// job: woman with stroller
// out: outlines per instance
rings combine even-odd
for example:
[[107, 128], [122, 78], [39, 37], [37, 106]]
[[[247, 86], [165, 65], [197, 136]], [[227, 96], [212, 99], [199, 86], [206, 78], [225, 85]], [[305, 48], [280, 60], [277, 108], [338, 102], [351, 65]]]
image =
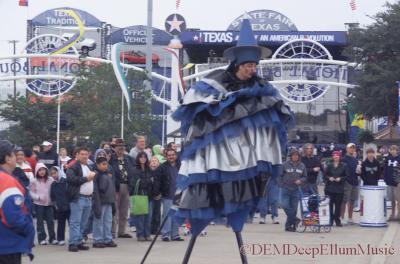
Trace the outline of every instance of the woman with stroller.
[[341, 205], [343, 200], [345, 179], [347, 175], [347, 171], [345, 163], [341, 162], [341, 151], [333, 151], [332, 156], [332, 163], [328, 164], [326, 169], [324, 173], [325, 183], [325, 195], [329, 196], [330, 200], [330, 205], [329, 203], [330, 211], [330, 225], [333, 225], [334, 220], [337, 227], [342, 227], [340, 219], [340, 215]]

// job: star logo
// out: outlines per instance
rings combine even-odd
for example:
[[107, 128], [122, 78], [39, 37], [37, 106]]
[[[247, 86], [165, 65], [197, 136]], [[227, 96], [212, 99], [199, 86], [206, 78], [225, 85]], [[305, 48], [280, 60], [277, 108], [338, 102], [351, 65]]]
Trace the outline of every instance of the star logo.
[[167, 22], [170, 26], [169, 32], [173, 32], [171, 31], [176, 30], [180, 32], [181, 32], [181, 28], [180, 27], [182, 23], [183, 25], [184, 21], [182, 21], [178, 20], [176, 15], [174, 15], [174, 17], [172, 21], [167, 21]]
[[197, 41], [199, 38], [196, 34], [193, 38], [194, 41]]
[[173, 35], [178, 35], [183, 31], [186, 29], [186, 24], [185, 20], [181, 15], [177, 14], [171, 14], [166, 20], [165, 25], [166, 31]]

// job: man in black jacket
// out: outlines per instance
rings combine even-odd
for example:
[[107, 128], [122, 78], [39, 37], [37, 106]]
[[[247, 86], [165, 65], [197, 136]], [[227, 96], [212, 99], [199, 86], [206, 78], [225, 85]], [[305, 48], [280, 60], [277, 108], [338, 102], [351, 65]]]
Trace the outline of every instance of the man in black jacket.
[[[176, 151], [172, 149], [169, 149], [166, 151], [167, 161], [160, 166], [157, 171], [158, 176], [160, 183], [160, 190], [162, 198], [163, 210], [163, 219], [167, 216], [170, 209], [173, 203], [174, 195], [176, 191], [176, 178], [177, 178], [180, 166], [179, 162], [177, 160], [177, 155]], [[168, 216], [168, 219], [164, 226], [162, 230], [162, 240], [166, 242], [171, 241], [184, 241], [179, 235], [179, 227], [175, 220], [170, 216]]]
[[115, 184], [116, 198], [115, 203], [115, 207], [116, 211], [113, 220], [112, 233], [114, 237], [117, 233], [119, 238], [132, 238], [132, 236], [126, 232], [128, 220], [130, 195], [129, 191], [133, 189], [133, 176], [135, 168], [135, 162], [130, 156], [125, 153], [126, 145], [122, 138], [117, 138], [112, 146], [116, 152], [111, 159], [110, 164], [114, 170]]
[[77, 162], [72, 167], [67, 170], [67, 193], [70, 204], [69, 248], [69, 251], [76, 252], [79, 250], [87, 250], [90, 248], [82, 243], [84, 229], [86, 226], [91, 210], [92, 204], [93, 184], [93, 180], [95, 173], [91, 171], [88, 165], [89, 151], [87, 148], [80, 148], [77, 152]]
[[58, 166], [59, 160], [58, 154], [53, 150], [53, 145], [51, 142], [45, 141], [42, 144], [42, 149], [43, 151], [39, 153], [38, 158], [38, 162], [43, 163], [45, 164], [48, 169], [49, 169], [54, 166]]
[[305, 192], [309, 192], [313, 193], [318, 194], [317, 180], [319, 172], [320, 172], [321, 168], [321, 164], [319, 159], [313, 155], [314, 149], [314, 145], [310, 143], [308, 143], [303, 146], [304, 155], [302, 158], [301, 162], [306, 166], [307, 172], [307, 183], [303, 188]]

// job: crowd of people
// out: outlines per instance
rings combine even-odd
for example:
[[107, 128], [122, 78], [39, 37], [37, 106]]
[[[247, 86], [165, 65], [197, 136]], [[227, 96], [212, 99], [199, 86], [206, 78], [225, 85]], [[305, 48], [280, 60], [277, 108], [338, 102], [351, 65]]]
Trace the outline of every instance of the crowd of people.
[[[348, 143], [344, 151], [332, 147], [329, 155], [317, 155], [317, 149], [311, 144], [305, 144], [299, 149], [294, 148], [290, 149], [287, 160], [283, 163], [281, 175], [276, 182], [272, 180], [268, 183], [280, 187], [281, 196], [274, 196], [275, 200], [266, 205], [270, 208], [274, 223], [277, 223], [277, 209], [278, 203], [284, 209], [287, 219], [284, 230], [294, 232], [301, 220], [296, 216], [300, 197], [305, 194], [318, 194], [322, 189], [324, 194], [329, 197], [330, 219], [330, 225], [341, 227], [345, 224], [355, 224], [352, 213], [359, 210], [359, 187], [363, 185], [376, 186], [380, 184], [387, 186], [387, 200], [391, 201], [392, 209], [389, 221], [400, 221], [400, 176], [399, 163], [400, 159], [397, 146], [393, 145], [388, 148], [382, 147], [377, 151], [373, 148], [366, 149], [364, 160], [360, 154], [360, 150], [354, 143]], [[260, 224], [265, 223], [264, 213], [261, 217]], [[265, 209], [260, 207], [260, 212]], [[280, 202], [276, 201], [280, 197]], [[347, 211], [347, 219], [345, 217]]]
[[[66, 149], [62, 147], [57, 154], [51, 142], [45, 141], [39, 146], [34, 146], [30, 149], [23, 149], [5, 141], [0, 141], [0, 174], [12, 176], [0, 188], [16, 185], [17, 191], [10, 193], [24, 198], [15, 198], [10, 202], [2, 196], [0, 235], [10, 237], [10, 243], [21, 237], [12, 237], [4, 227], [16, 225], [17, 234], [23, 234], [20, 253], [30, 253], [27, 241], [32, 240], [35, 232], [32, 221], [26, 216], [33, 215], [36, 219], [37, 245], [68, 245], [68, 251], [75, 252], [89, 249], [87, 242], [89, 234], [92, 234], [94, 248], [117, 247], [114, 238], [132, 238], [128, 228], [133, 225], [136, 230], [136, 239], [141, 242], [153, 240], [151, 236], [159, 229], [162, 218], [169, 217], [161, 232], [162, 241], [183, 241], [179, 233], [178, 223], [168, 213], [172, 205], [176, 187], [176, 180], [180, 166], [178, 149], [176, 143], [170, 143], [164, 147], [157, 145], [151, 148], [147, 146], [145, 137], [140, 136], [130, 150], [122, 138], [114, 137], [108, 142], [103, 142], [94, 153], [84, 147], [75, 148], [70, 158]], [[287, 216], [285, 231], [295, 231], [300, 220], [297, 216], [297, 210], [301, 193], [319, 194], [323, 186], [324, 194], [330, 196], [330, 205], [331, 225], [354, 224], [353, 216], [354, 206], [357, 206], [359, 185], [378, 185], [379, 179], [384, 179], [387, 186], [388, 198], [392, 203], [392, 213], [389, 220], [399, 220], [400, 204], [400, 176], [399, 172], [400, 160], [397, 146], [393, 145], [388, 150], [381, 148], [377, 153], [372, 147], [366, 150], [366, 156], [364, 160], [357, 156], [358, 151], [355, 144], [349, 142], [344, 153], [340, 150], [332, 148], [329, 154], [321, 156], [313, 144], [305, 144], [299, 148], [290, 148], [279, 177], [268, 180], [265, 194], [258, 203], [257, 209], [250, 214], [249, 219], [252, 223], [257, 210], [260, 216], [259, 224], [267, 223], [266, 215], [271, 214], [271, 223], [278, 224], [278, 207], [282, 208]], [[145, 213], [132, 215], [132, 197], [137, 195], [146, 196], [148, 203]], [[6, 209], [10, 209], [14, 215], [6, 216]], [[33, 226], [29, 228], [23, 227], [19, 221]], [[65, 232], [69, 233], [67, 242]], [[4, 251], [7, 245], [0, 247]]]

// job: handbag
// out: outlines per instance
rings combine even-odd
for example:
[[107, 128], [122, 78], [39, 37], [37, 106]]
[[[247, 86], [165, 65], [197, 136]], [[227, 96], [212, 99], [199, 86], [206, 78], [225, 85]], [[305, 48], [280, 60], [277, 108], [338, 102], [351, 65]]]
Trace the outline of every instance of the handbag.
[[133, 196], [130, 197], [131, 207], [131, 215], [144, 215], [148, 214], [149, 210], [149, 203], [148, 196], [146, 195], [139, 195], [139, 190], [140, 178], [136, 183]]

